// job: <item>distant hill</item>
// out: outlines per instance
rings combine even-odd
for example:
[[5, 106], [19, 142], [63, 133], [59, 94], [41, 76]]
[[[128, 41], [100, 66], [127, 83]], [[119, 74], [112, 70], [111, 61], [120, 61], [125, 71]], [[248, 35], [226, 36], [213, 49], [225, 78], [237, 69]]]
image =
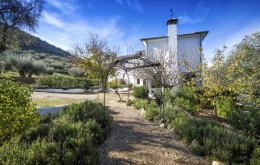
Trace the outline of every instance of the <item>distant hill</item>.
[[[65, 56], [69, 56], [71, 55], [68, 51], [62, 50], [62, 49], [50, 44], [47, 42], [42, 40], [38, 37], [31, 35], [35, 42], [32, 43], [28, 45], [21, 43], [20, 48], [22, 50], [27, 50], [25, 51], [32, 50], [33, 50], [38, 53], [47, 53], [51, 55]], [[20, 31], [22, 33], [28, 33], [18, 28], [14, 27], [11, 29]], [[3, 24], [0, 20], [0, 27]]]
[[71, 55], [70, 53], [64, 50], [62, 50], [62, 49], [50, 44], [47, 42], [42, 40], [38, 37], [33, 37], [35, 38], [35, 42], [32, 43], [28, 45], [21, 45], [20, 48], [22, 50], [33, 50], [38, 53], [47, 53], [52, 55], [67, 56]]

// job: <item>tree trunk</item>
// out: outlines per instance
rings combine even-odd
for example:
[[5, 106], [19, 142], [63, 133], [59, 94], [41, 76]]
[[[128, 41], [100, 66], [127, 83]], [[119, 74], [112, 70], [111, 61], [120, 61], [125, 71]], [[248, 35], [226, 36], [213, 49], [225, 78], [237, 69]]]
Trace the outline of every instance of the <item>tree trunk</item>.
[[2, 38], [0, 44], [0, 53], [2, 53], [7, 50], [6, 43], [7, 38], [7, 34], [8, 26], [4, 25], [3, 30], [2, 37], [1, 35]]
[[105, 87], [106, 81], [104, 77], [101, 77], [101, 88], [103, 92], [105, 89]]

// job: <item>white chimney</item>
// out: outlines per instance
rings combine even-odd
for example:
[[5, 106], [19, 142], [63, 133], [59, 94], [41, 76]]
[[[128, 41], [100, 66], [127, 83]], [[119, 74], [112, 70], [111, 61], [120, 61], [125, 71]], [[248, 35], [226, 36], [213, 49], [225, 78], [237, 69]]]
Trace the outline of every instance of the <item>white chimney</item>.
[[[167, 71], [173, 74], [179, 73], [178, 72], [178, 64], [177, 47], [177, 27], [178, 19], [176, 18], [172, 18], [166, 21], [168, 26], [168, 58], [170, 65], [168, 65]], [[170, 85], [174, 85], [175, 83], [173, 79], [172, 81], [174, 82], [170, 82]]]
[[167, 20], [168, 30], [168, 47], [170, 54], [176, 54], [177, 56], [177, 27], [178, 19], [176, 18], [172, 18]]

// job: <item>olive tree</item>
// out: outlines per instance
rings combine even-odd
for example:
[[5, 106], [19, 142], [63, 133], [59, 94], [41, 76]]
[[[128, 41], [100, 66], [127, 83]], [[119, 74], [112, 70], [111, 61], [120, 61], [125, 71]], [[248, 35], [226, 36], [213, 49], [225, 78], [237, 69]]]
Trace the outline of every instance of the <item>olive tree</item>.
[[36, 31], [35, 30], [38, 25], [38, 20], [42, 17], [42, 13], [44, 2], [44, 0], [29, 0], [31, 1], [25, 0], [1, 0], [0, 7], [0, 53], [1, 53], [8, 49], [17, 49], [21, 43], [25, 43], [27, 44], [31, 42], [33, 37], [26, 32], [20, 30]]

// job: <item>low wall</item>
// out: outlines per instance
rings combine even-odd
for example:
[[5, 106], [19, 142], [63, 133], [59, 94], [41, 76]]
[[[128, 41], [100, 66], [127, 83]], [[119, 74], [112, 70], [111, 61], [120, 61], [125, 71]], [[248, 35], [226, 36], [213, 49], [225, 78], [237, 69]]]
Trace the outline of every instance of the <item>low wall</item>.
[[82, 89], [65, 89], [67, 90], [61, 89], [34, 89], [34, 91], [39, 92], [44, 92], [59, 93], [83, 93], [87, 91], [88, 90]]

